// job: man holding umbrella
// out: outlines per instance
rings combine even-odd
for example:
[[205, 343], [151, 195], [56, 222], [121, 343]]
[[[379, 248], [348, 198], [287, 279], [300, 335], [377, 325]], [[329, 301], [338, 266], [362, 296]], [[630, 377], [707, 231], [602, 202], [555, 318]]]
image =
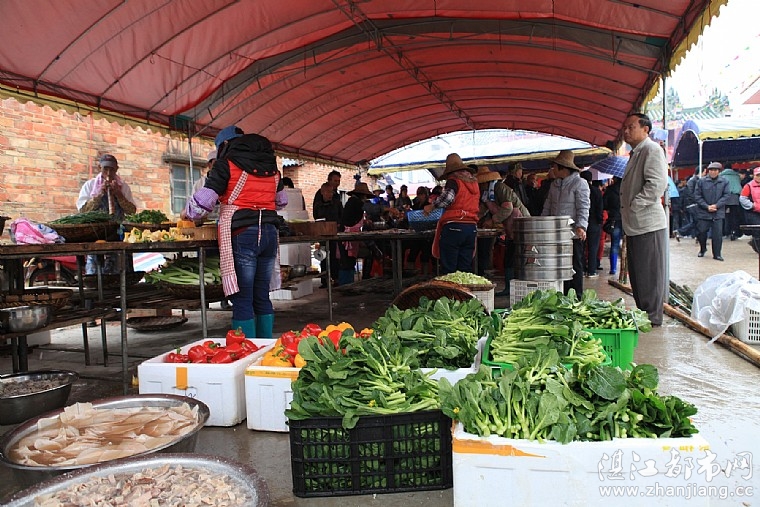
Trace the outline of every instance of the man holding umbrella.
[[625, 119], [623, 130], [623, 140], [633, 148], [620, 187], [620, 207], [624, 233], [627, 237], [628, 266], [633, 295], [638, 308], [647, 312], [652, 325], [661, 327], [663, 320], [663, 307], [666, 291], [666, 248], [668, 219], [660, 200], [668, 187], [667, 176], [667, 162], [662, 148], [648, 137], [653, 123], [645, 114], [635, 113]]

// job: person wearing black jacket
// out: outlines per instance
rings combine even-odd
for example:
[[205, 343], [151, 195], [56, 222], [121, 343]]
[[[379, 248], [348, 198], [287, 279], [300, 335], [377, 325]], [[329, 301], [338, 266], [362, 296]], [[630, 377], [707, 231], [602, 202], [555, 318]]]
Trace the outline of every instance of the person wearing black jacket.
[[218, 226], [221, 275], [225, 294], [233, 303], [231, 329], [239, 328], [249, 337], [272, 338], [274, 311], [269, 295], [269, 288], [279, 248], [279, 228], [280, 218], [276, 210], [278, 192], [283, 188], [272, 145], [267, 138], [254, 134], [245, 134], [236, 125], [221, 129], [215, 140], [218, 154], [203, 187], [194, 193], [187, 203], [181, 216], [193, 220], [200, 219], [209, 213], [219, 200], [220, 214]]
[[598, 257], [598, 253], [601, 236], [603, 217], [603, 197], [600, 187], [602, 183], [598, 180], [592, 181], [592, 176], [590, 171], [582, 171], [581, 176], [588, 181], [590, 189], [590, 203], [586, 242], [586, 248], [585, 273], [587, 277], [597, 277]]
[[607, 220], [604, 225], [605, 231], [609, 234], [611, 239], [609, 261], [610, 259], [610, 269], [609, 274], [613, 275], [617, 273], [617, 268], [622, 236], [622, 224], [620, 208], [620, 186], [622, 179], [613, 176], [611, 184], [607, 186], [603, 195], [603, 208], [607, 213]]
[[700, 179], [696, 186], [695, 199], [697, 206], [697, 236], [700, 246], [698, 257], [704, 257], [707, 249], [706, 245], [708, 233], [711, 230], [711, 243], [713, 258], [723, 262], [722, 251], [723, 229], [725, 217], [726, 207], [730, 199], [730, 190], [728, 181], [719, 174], [723, 168], [720, 163], [714, 162], [707, 167], [707, 176]]

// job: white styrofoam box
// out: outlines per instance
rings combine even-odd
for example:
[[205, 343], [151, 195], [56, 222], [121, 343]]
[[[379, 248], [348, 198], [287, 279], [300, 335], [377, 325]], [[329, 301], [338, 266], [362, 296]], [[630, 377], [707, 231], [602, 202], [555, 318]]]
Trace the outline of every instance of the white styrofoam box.
[[[211, 411], [206, 426], [232, 426], [241, 422], [245, 417], [244, 371], [246, 367], [273, 347], [275, 339], [252, 339], [253, 343], [262, 348], [253, 354], [231, 363], [219, 364], [166, 363], [165, 359], [170, 351], [145, 361], [138, 366], [139, 394], [163, 393], [180, 395], [198, 399], [207, 405]], [[194, 345], [203, 344], [204, 339], [181, 347], [181, 353], [185, 353]], [[225, 338], [211, 338], [215, 343], [224, 344]]]
[[[566, 444], [508, 439], [496, 436], [482, 437], [465, 432], [460, 422], [455, 424], [452, 445], [454, 506], [462, 507], [504, 504], [503, 494], [508, 494], [510, 504], [524, 506], [564, 505], [609, 507], [615, 505], [637, 506], [666, 505], [709, 505], [710, 498], [688, 495], [688, 491], [709, 485], [704, 473], [698, 471], [699, 465], [696, 460], [704, 458], [710, 445], [699, 434], [688, 438], [660, 439], [630, 438], [601, 442], [573, 442]], [[664, 489], [681, 487], [684, 495], [665, 495]], [[663, 492], [658, 496], [648, 496], [647, 491], [656, 491], [659, 486]], [[692, 467], [687, 477], [687, 457]], [[633, 495], [626, 487], [639, 488]], [[665, 474], [676, 470], [671, 478]], [[623, 487], [613, 493], [613, 487]]]
[[280, 265], [293, 265], [302, 264], [309, 266], [311, 262], [311, 246], [306, 243], [291, 243], [279, 245]]
[[736, 338], [743, 342], [753, 344], [760, 344], [760, 313], [748, 307], [745, 307], [744, 315], [744, 319], [731, 325]]
[[529, 281], [512, 279], [510, 282], [510, 306], [511, 306], [520, 301], [529, 294], [537, 290], [555, 290], [561, 292], [563, 291], [563, 281]]
[[297, 283], [287, 289], [280, 289], [270, 292], [270, 298], [274, 300], [292, 300], [313, 294], [313, 286], [312, 279], [310, 278]]
[[245, 370], [245, 390], [247, 421], [247, 428], [254, 430], [288, 432], [288, 426], [284, 411], [289, 407], [293, 397], [292, 382], [297, 379], [301, 368], [262, 366], [260, 357]]
[[48, 330], [27, 335], [27, 346], [31, 346], [46, 345], [51, 343], [51, 332]]

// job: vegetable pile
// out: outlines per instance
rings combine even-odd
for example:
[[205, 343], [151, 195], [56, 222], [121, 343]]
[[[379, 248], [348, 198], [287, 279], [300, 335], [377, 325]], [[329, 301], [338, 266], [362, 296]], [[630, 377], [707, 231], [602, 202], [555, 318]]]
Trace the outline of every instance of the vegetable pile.
[[[180, 285], [200, 285], [199, 263], [197, 258], [183, 257], [179, 257], [173, 261], [168, 262], [159, 269], [150, 271], [145, 274], [145, 280], [147, 283], [156, 284], [160, 282], [165, 282]], [[219, 257], [207, 257], [204, 266], [204, 284], [221, 284], [220, 261]]]
[[[328, 325], [324, 331], [320, 326], [314, 323], [307, 323], [300, 332], [291, 330], [285, 332], [279, 337], [271, 351], [264, 355], [260, 366], [291, 367], [301, 368], [305, 363], [305, 359], [297, 352], [300, 341], [311, 336], [317, 337], [321, 343], [331, 342], [337, 349], [339, 341], [342, 336], [356, 336], [354, 328], [344, 321], [337, 325]], [[374, 332], [370, 329], [363, 329], [358, 336], [362, 338], [368, 337]]]
[[451, 300], [446, 297], [432, 300], [422, 296], [418, 307], [402, 310], [393, 305], [372, 325], [376, 332], [384, 338], [398, 338], [402, 345], [416, 349], [421, 367], [454, 369], [470, 367], [475, 357], [477, 341], [493, 328], [493, 321], [480, 302], [474, 298], [464, 301]]
[[182, 233], [180, 229], [175, 227], [171, 227], [168, 229], [154, 231], [144, 230], [138, 228], [134, 228], [130, 231], [125, 232], [124, 239], [123, 241], [129, 243], [141, 243], [165, 241], [167, 242], [191, 239]]
[[236, 361], [254, 353], [260, 348], [250, 340], [238, 329], [228, 331], [224, 345], [213, 340], [206, 340], [201, 344], [195, 345], [189, 348], [187, 354], [181, 353], [181, 349], [171, 352], [165, 357], [164, 362], [170, 363], [219, 364], [224, 364]]
[[108, 213], [100, 211], [89, 211], [91, 212], [86, 212], [74, 214], [62, 217], [47, 223], [51, 224], [66, 225], [84, 224], [108, 222], [113, 220], [113, 217]]
[[124, 222], [136, 224], [155, 224], [170, 223], [169, 219], [161, 210], [155, 210], [147, 209], [137, 213], [125, 216]]
[[441, 280], [459, 284], [462, 285], [482, 285], [491, 286], [494, 284], [488, 279], [472, 273], [457, 271], [456, 272], [436, 277], [435, 280]]
[[342, 335], [337, 347], [316, 337], [311, 336], [301, 340], [298, 346], [298, 352], [306, 361], [293, 385], [293, 399], [285, 414], [289, 419], [302, 420], [312, 417], [343, 416], [342, 426], [347, 429], [355, 427], [359, 417], [365, 415], [386, 415], [436, 409], [440, 408], [437, 383], [419, 370], [416, 350], [402, 346], [398, 338], [370, 336], [366, 339]]
[[574, 290], [569, 291], [567, 296], [557, 291], [534, 291], [513, 306], [513, 314], [515, 310], [532, 309], [535, 313], [539, 313], [549, 316], [552, 320], [560, 322], [570, 320], [579, 322], [584, 329], [627, 329], [636, 328], [641, 332], [649, 332], [652, 328], [647, 313], [637, 308], [628, 310], [622, 297], [613, 302], [598, 299], [595, 290], [587, 289], [583, 293], [579, 300]]
[[489, 348], [489, 359], [497, 363], [513, 365], [522, 357], [541, 350], [556, 349], [563, 364], [595, 365], [603, 363], [606, 358], [601, 341], [583, 329], [626, 329], [638, 327], [642, 331], [652, 330], [646, 313], [637, 309], [627, 311], [622, 298], [613, 303], [597, 299], [595, 291], [587, 289], [579, 301], [572, 289], [566, 297], [559, 291], [534, 291], [514, 306], [502, 323], [501, 328], [491, 340]]
[[563, 367], [555, 350], [543, 350], [519, 360], [515, 370], [502, 372], [500, 378], [493, 378], [490, 368], [482, 367], [478, 373], [469, 375], [453, 386], [444, 378], [439, 381], [443, 413], [462, 422], [467, 432], [482, 436], [497, 435], [512, 439], [553, 440], [562, 443], [574, 441], [602, 441], [626, 437], [649, 438], [669, 438], [685, 437], [698, 432], [689, 418], [697, 412], [694, 406], [674, 396], [661, 396], [656, 391], [659, 379], [657, 369], [651, 365], [638, 365], [629, 373], [609, 366], [575, 367], [570, 371]]

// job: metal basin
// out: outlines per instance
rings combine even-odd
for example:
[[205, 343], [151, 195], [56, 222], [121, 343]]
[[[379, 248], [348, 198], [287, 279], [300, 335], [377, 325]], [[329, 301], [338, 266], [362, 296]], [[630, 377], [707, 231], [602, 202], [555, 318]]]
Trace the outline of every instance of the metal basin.
[[307, 267], [305, 264], [297, 264], [291, 266], [291, 271], [290, 275], [292, 278], [305, 276]]
[[[109, 409], [119, 409], [141, 407], [176, 407], [186, 402], [191, 408], [197, 406], [199, 420], [195, 429], [162, 446], [143, 453], [137, 454], [133, 457], [144, 456], [160, 453], [193, 452], [197, 441], [198, 432], [202, 429], [210, 414], [208, 406], [199, 400], [182, 396], [166, 394], [150, 394], [105, 398], [90, 402], [94, 408]], [[22, 465], [13, 461], [8, 457], [10, 452], [21, 439], [36, 432], [38, 421], [43, 418], [58, 416], [63, 412], [62, 408], [48, 412], [29, 420], [2, 436], [0, 440], [0, 462], [11, 469], [17, 483], [22, 487], [30, 486], [64, 473], [93, 466], [94, 465], [37, 466]]]
[[162, 454], [123, 459], [96, 465], [45, 481], [13, 495], [5, 505], [9, 507], [34, 507], [36, 496], [54, 494], [75, 485], [97, 478], [123, 474], [133, 475], [146, 469], [158, 468], [165, 465], [175, 466], [179, 465], [189, 469], [199, 469], [210, 473], [214, 476], [229, 478], [230, 482], [237, 485], [248, 497], [244, 505], [265, 507], [271, 503], [267, 484], [252, 467], [219, 457], [193, 454]]
[[52, 380], [62, 382], [56, 387], [40, 390], [21, 395], [7, 396], [0, 395], [0, 425], [10, 425], [17, 424], [43, 413], [65, 406], [73, 384], [79, 377], [76, 372], [64, 370], [47, 370], [45, 371], [37, 371], [0, 376], [0, 384], [9, 383], [26, 383], [30, 386]]
[[52, 318], [52, 307], [48, 305], [35, 305], [31, 306], [22, 306], [0, 309], [0, 332], [9, 333], [19, 333], [28, 332], [45, 327], [49, 324]]

